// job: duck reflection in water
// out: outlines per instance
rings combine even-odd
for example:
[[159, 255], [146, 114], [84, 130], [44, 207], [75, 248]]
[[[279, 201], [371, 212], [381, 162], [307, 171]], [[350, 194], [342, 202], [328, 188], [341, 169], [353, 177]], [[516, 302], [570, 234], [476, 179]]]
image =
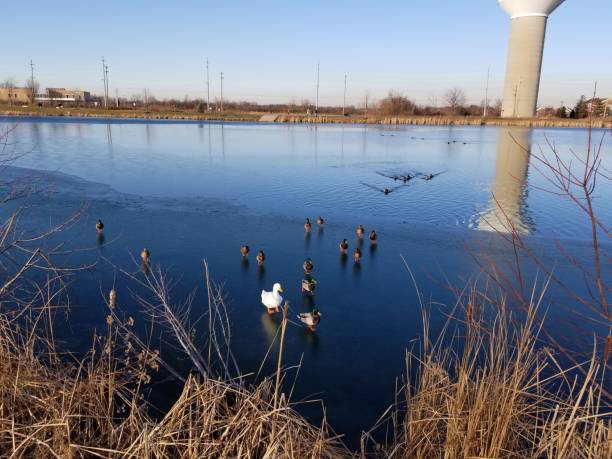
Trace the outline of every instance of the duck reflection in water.
[[246, 271], [248, 270], [249, 266], [250, 263], [248, 258], [247, 257], [243, 257], [241, 261], [241, 265], [243, 270]]
[[260, 317], [262, 328], [270, 344], [274, 341], [278, 333], [279, 328], [281, 324], [282, 319], [281, 315], [277, 314], [273, 314], [263, 313]]
[[101, 250], [103, 248], [105, 241], [105, 237], [104, 232], [101, 231], [97, 233], [97, 242]]
[[308, 328], [302, 327], [299, 334], [300, 338], [304, 343], [305, 345], [311, 352], [314, 355], [318, 353], [319, 345], [319, 334], [311, 332]]
[[340, 254], [340, 260], [342, 268], [346, 268], [348, 260], [348, 254], [344, 252]]
[[265, 267], [263, 264], [259, 264], [261, 265], [258, 265], [258, 277], [261, 281], [262, 280], [265, 278]]

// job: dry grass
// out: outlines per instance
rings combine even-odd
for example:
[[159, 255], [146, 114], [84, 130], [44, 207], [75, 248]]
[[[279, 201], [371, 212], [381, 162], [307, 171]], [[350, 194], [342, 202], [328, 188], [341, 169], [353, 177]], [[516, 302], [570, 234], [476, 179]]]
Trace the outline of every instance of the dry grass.
[[[540, 299], [534, 297], [527, 315], [514, 322], [503, 297], [498, 305], [480, 303], [488, 296], [475, 291], [458, 301], [458, 310], [464, 311], [463, 336], [455, 336], [456, 346], [450, 347], [441, 337], [433, 342], [425, 335], [420, 356], [408, 355], [408, 369], [416, 362], [416, 371], [410, 383], [401, 391], [404, 402], [392, 416], [393, 441], [383, 449], [387, 458], [608, 458], [612, 457], [612, 409], [602, 396], [601, 385], [605, 380], [605, 368], [595, 356], [582, 364], [585, 370], [579, 377], [575, 368], [560, 368], [552, 351], [538, 342], [541, 321], [536, 318]], [[487, 306], [495, 306], [494, 311], [485, 311]]]
[[[145, 388], [151, 373], [157, 369], [159, 356], [155, 351], [144, 349], [126, 351], [125, 343], [100, 339], [87, 358], [81, 362], [67, 363], [56, 354], [48, 341], [38, 339], [32, 330], [19, 327], [3, 318], [0, 327], [0, 457], [152, 457], [156, 458], [229, 457], [341, 457], [350, 455], [340, 442], [330, 437], [326, 426], [313, 426], [296, 413], [282, 394], [275, 402], [273, 383], [270, 378], [253, 387], [246, 387], [230, 382], [190, 374], [184, 382], [181, 394], [161, 419], [156, 420], [148, 415]], [[123, 357], [115, 357], [114, 345]]]

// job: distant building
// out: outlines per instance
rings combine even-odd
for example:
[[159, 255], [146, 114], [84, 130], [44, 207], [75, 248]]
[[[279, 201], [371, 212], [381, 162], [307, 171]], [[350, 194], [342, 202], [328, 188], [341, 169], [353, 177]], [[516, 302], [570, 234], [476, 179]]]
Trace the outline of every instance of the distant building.
[[47, 88], [46, 94], [38, 95], [35, 98], [36, 101], [43, 102], [47, 101], [58, 102], [86, 103], [91, 101], [91, 96], [89, 92], [81, 90], [73, 90], [62, 88]]
[[4, 102], [12, 104], [26, 104], [30, 103], [31, 99], [32, 92], [30, 88], [22, 87], [15, 87], [13, 88], [0, 88], [0, 102]]
[[596, 98], [594, 99], [589, 99], [587, 102], [587, 110], [591, 110], [595, 101], [594, 110], [602, 110], [598, 115], [603, 116], [612, 115], [612, 98]]
[[608, 99], [603, 99], [602, 101], [604, 108], [604, 112], [603, 116], [607, 116], [612, 115], [612, 98], [606, 98]]

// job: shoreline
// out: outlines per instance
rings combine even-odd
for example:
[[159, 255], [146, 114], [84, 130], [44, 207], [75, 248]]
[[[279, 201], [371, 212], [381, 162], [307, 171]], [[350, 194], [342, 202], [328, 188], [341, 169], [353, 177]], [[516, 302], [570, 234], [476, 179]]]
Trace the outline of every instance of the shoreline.
[[[302, 114], [291, 114], [252, 112], [230, 112], [207, 114], [201, 114], [189, 112], [174, 112], [164, 111], [84, 109], [76, 107], [71, 107], [58, 110], [53, 108], [45, 107], [38, 109], [15, 107], [8, 108], [2, 107], [0, 112], [0, 116], [9, 117], [35, 117], [112, 119], [198, 121], [263, 122], [285, 124], [360, 124], [383, 125], [448, 126], [452, 125], [463, 126], [513, 126], [524, 127], [587, 128], [591, 126], [588, 118], [584, 119], [532, 118], [498, 118], [438, 116], [401, 116], [355, 115], [351, 116], [331, 115], [324, 114], [317, 116]], [[592, 123], [592, 128], [612, 128], [612, 118], [595, 118]]]

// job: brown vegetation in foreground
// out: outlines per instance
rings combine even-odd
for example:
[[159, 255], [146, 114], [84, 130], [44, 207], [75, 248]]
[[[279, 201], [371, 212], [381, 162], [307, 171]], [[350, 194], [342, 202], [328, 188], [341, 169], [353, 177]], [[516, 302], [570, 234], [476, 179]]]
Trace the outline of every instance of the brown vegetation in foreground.
[[519, 319], [510, 313], [503, 296], [492, 304], [492, 295], [474, 289], [456, 304], [457, 318], [462, 317], [464, 326], [460, 335], [454, 337], [462, 351], [456, 352], [441, 339], [431, 340], [425, 334], [421, 355], [408, 355], [408, 368], [414, 365], [416, 373], [415, 383], [405, 386], [400, 395], [403, 399], [401, 416], [394, 412], [392, 426], [393, 442], [384, 448], [386, 458], [463, 458], [468, 457], [513, 458], [608, 458], [612, 453], [612, 432], [611, 411], [601, 390], [606, 377], [606, 365], [594, 355], [580, 364], [585, 371], [584, 377], [576, 378], [577, 369], [560, 368], [552, 349], [538, 345], [541, 322], [536, 318], [542, 298], [533, 291], [532, 302], [525, 318]]

